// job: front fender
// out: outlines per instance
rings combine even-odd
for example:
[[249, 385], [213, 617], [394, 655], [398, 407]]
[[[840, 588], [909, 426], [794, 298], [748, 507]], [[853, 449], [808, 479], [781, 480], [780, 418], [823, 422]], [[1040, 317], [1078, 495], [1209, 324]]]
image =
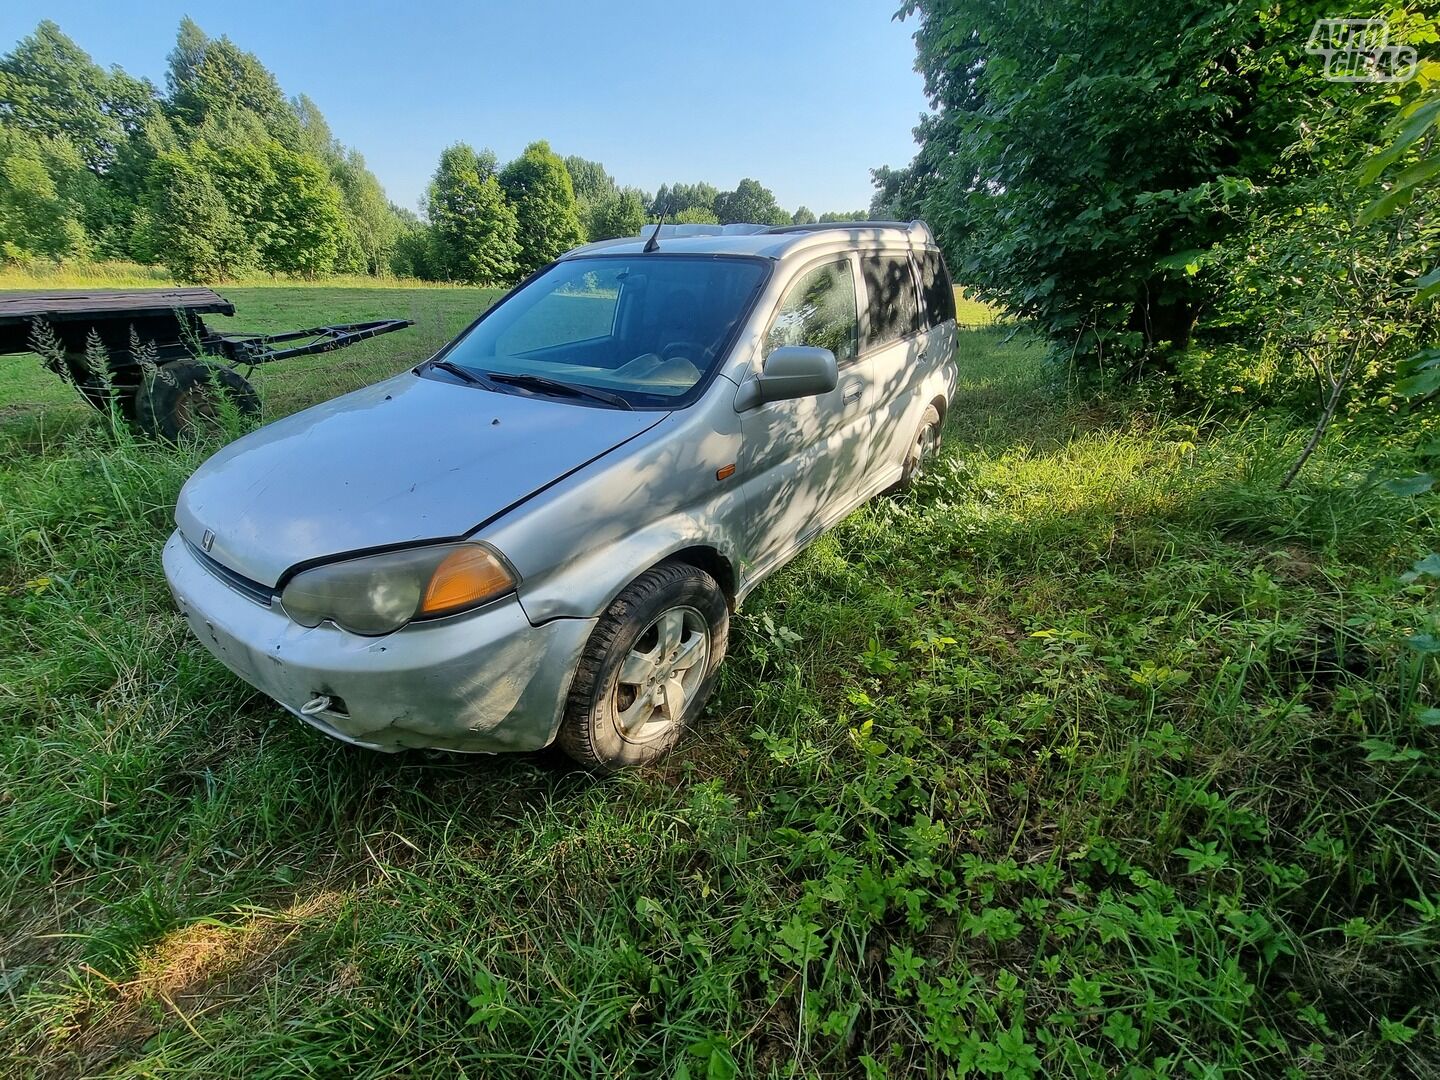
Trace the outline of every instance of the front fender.
[[738, 552], [717, 522], [695, 514], [678, 514], [653, 523], [605, 547], [582, 554], [540, 580], [523, 583], [518, 596], [530, 622], [537, 624], [557, 618], [592, 618], [604, 612], [619, 593], [640, 574], [678, 552], [698, 547], [709, 548], [728, 563], [739, 579]]
[[734, 388], [727, 383], [729, 394], [710, 395], [718, 401], [713, 410], [696, 410], [672, 417], [633, 440], [621, 453], [604, 458], [537, 497], [478, 534], [503, 552], [520, 573], [518, 596], [528, 618], [538, 624], [557, 618], [592, 618], [601, 614], [630, 581], [671, 554], [694, 545], [711, 548], [739, 571], [738, 545], [745, 518], [742, 488], [723, 467], [738, 460], [740, 438], [738, 421], [728, 403]]

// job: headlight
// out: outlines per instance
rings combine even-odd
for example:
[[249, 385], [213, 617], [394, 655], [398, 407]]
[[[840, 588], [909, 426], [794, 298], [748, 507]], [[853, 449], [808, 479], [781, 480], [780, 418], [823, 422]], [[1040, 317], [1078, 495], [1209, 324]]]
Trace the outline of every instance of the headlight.
[[313, 627], [328, 619], [347, 631], [363, 635], [381, 635], [395, 630], [414, 620], [451, 614], [476, 606], [514, 589], [517, 578], [503, 558], [485, 544], [467, 542], [402, 550], [319, 566], [296, 575], [282, 591], [281, 602], [287, 614], [299, 624]]

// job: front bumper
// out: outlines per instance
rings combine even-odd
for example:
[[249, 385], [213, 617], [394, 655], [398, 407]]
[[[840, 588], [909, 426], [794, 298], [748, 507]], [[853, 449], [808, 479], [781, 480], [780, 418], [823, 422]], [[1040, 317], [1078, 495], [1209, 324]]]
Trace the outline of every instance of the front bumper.
[[[197, 638], [232, 672], [308, 723], [348, 743], [386, 752], [423, 747], [475, 752], [521, 751], [541, 748], [553, 739], [579, 655], [594, 625], [594, 619], [558, 619], [532, 626], [513, 596], [478, 611], [428, 623], [416, 623], [383, 637], [359, 637], [327, 624], [309, 629], [291, 621], [277, 605], [266, 607], [222, 581], [197, 558], [177, 531], [164, 546], [163, 564], [175, 601]], [[312, 715], [303, 714], [300, 707], [320, 697], [330, 697], [335, 706]]]

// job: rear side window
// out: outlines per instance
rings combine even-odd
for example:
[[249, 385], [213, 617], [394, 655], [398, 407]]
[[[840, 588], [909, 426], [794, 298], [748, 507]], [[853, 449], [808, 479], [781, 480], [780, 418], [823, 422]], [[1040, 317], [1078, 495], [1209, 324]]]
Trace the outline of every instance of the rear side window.
[[927, 325], [934, 326], [956, 318], [955, 298], [952, 283], [939, 252], [935, 250], [925, 250], [921, 256], [921, 285]]
[[869, 327], [868, 346], [875, 347], [904, 337], [919, 330], [919, 314], [914, 278], [908, 257], [869, 253], [862, 256], [862, 265], [868, 297]]
[[831, 350], [839, 363], [854, 358], [858, 349], [858, 324], [854, 276], [848, 259], [817, 267], [805, 273], [789, 287], [766, 335], [764, 352], [766, 356], [781, 346], [812, 346]]

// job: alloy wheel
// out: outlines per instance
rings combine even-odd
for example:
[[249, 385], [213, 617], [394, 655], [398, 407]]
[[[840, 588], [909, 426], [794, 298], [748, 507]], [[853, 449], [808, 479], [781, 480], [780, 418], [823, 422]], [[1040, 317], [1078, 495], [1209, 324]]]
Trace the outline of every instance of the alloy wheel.
[[709, 655], [709, 627], [700, 612], [688, 606], [678, 606], [662, 611], [640, 635], [622, 662], [614, 692], [617, 723], [622, 738], [632, 742], [647, 742], [660, 737], [682, 721], [687, 704], [698, 692], [705, 678]]

